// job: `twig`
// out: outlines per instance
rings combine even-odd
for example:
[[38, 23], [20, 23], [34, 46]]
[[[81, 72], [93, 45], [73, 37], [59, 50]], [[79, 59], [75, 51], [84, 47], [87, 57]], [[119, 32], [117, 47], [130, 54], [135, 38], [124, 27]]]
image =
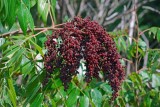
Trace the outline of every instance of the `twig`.
[[132, 64], [133, 62], [125, 58], [121, 58], [124, 60]]
[[57, 27], [65, 25], [67, 22], [66, 23], [58, 24], [53, 27]]
[[139, 74], [141, 72], [139, 71], [146, 70], [148, 69], [145, 67], [142, 68], [135, 72]]
[[136, 21], [136, 27], [138, 34], [137, 32], [138, 35], [136, 45], [136, 61], [135, 62], [136, 66], [135, 64], [136, 69], [136, 73], [138, 69], [138, 62], [139, 64], [138, 59], [138, 55], [139, 57], [138, 52], [138, 44], [140, 36], [139, 33], [139, 28], [138, 30], [139, 26], [138, 17], [136, 13], [135, 17]]
[[160, 11], [148, 6], [144, 6], [141, 8], [146, 9], [147, 9], [157, 13], [160, 15]]
[[[143, 34], [142, 33], [142, 37], [145, 43], [146, 43], [147, 49], [149, 49], [149, 41], [145, 35]], [[146, 67], [147, 65], [148, 57], [148, 53], [147, 51], [144, 57], [144, 60], [143, 67]]]
[[145, 29], [145, 30], [139, 33], [139, 35], [141, 35], [145, 33], [145, 32], [150, 30], [150, 27], [149, 29]]
[[51, 11], [49, 12], [51, 19], [53, 28], [55, 26], [54, 21], [52, 16]]

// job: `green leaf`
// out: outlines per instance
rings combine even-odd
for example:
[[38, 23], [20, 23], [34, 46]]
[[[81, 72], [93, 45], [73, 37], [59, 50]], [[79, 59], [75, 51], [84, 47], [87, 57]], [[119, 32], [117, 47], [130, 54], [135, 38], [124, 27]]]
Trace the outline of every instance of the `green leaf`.
[[4, 59], [8, 57], [9, 58], [11, 58], [15, 52], [17, 52], [20, 48], [21, 47], [17, 47], [7, 53], [3, 58]]
[[52, 100], [51, 98], [51, 101], [52, 107], [56, 107], [56, 103], [53, 98]]
[[38, 0], [38, 12], [41, 17], [42, 15], [42, 19], [46, 24], [48, 15], [50, 8], [50, 4], [45, 2], [48, 0]]
[[[21, 56], [22, 58], [22, 55], [25, 50], [24, 48], [20, 48], [13, 56], [9, 61], [7, 65], [10, 66], [14, 64], [18, 61]], [[17, 66], [18, 66], [18, 65], [17, 64]]]
[[152, 74], [152, 87], [154, 87], [155, 88], [160, 86], [160, 75], [156, 74]]
[[35, 29], [34, 28], [34, 23], [33, 19], [29, 10], [25, 5], [24, 3], [21, 3], [18, 9], [18, 20], [21, 28], [24, 34], [26, 34], [27, 28], [29, 24], [31, 30]]
[[152, 32], [154, 35], [155, 36], [158, 30], [158, 28], [157, 27], [154, 27], [150, 28], [150, 32], [149, 30], [150, 35]]
[[46, 1], [48, 0], [38, 0], [38, 12], [40, 15], [41, 16], [45, 7]]
[[109, 104], [109, 100], [105, 100], [104, 104], [103, 102], [103, 107], [110, 107], [112, 105]]
[[[7, 54], [9, 52], [12, 50], [18, 47], [18, 45], [12, 45], [12, 43], [10, 42], [5, 43], [0, 49], [3, 49], [3, 48], [7, 47], [7, 49], [5, 51], [3, 51], [3, 55]], [[12, 46], [9, 46], [9, 45], [12, 45]], [[6, 46], [6, 45], [8, 45]], [[8, 47], [7, 47], [8, 46]]]
[[33, 7], [37, 2], [37, 0], [31, 0], [30, 3], [30, 7]]
[[57, 79], [53, 81], [54, 83], [52, 85], [53, 90], [54, 88], [58, 88], [58, 87], [62, 86], [62, 80], [61, 82], [60, 78]]
[[18, 9], [18, 15], [17, 13], [19, 23], [22, 30], [24, 34], [26, 34], [27, 28], [27, 23], [28, 25], [27, 20], [27, 16], [28, 18], [27, 13], [27, 9], [23, 3], [20, 3], [20, 5]]
[[101, 107], [102, 103], [102, 96], [101, 92], [97, 89], [92, 89], [91, 92], [91, 96], [92, 100], [96, 106], [97, 107]]
[[[24, 74], [24, 76], [29, 74], [32, 70], [34, 67], [29, 60], [28, 62], [26, 62], [22, 65], [20, 66], [22, 74]], [[23, 60], [24, 60], [24, 59], [23, 58]], [[29, 68], [29, 69], [28, 70], [28, 68]]]
[[42, 93], [39, 93], [33, 102], [33, 104], [32, 102], [30, 107], [40, 107], [40, 106], [42, 103], [44, 97]]
[[81, 96], [79, 102], [80, 103], [79, 107], [89, 107], [89, 98], [86, 96]]
[[54, 22], [55, 24], [56, 22], [55, 9], [56, 7], [56, 0], [51, 0], [51, 10]]
[[142, 88], [143, 86], [142, 81], [140, 77], [140, 75], [138, 75], [138, 74], [134, 72], [135, 73], [133, 73], [129, 76], [132, 81], [134, 84], [135, 88], [143, 89]]
[[4, 5], [3, 0], [0, 0], [0, 13], [2, 10]]
[[144, 82], [148, 83], [147, 82], [152, 78], [148, 75], [150, 74], [146, 71], [141, 71], [140, 74], [143, 81]]
[[157, 41], [160, 42], [160, 27], [157, 33]]
[[123, 37], [119, 37], [121, 43], [123, 48], [124, 48], [125, 51], [127, 49], [125, 39], [124, 41]]
[[36, 43], [31, 40], [30, 41], [35, 47], [41, 55], [43, 58], [44, 55], [41, 47], [36, 44]]
[[67, 100], [66, 99], [66, 103], [67, 107], [70, 107], [74, 105], [75, 104], [80, 93], [80, 91], [76, 88], [74, 88], [70, 93]]
[[[30, 0], [23, 0], [23, 2], [25, 5], [25, 7], [26, 5], [29, 10], [30, 8]], [[32, 1], [33, 0], [31, 0], [31, 1]]]
[[103, 84], [99, 87], [101, 88], [108, 94], [112, 94], [112, 90], [109, 84]]
[[118, 97], [116, 100], [118, 105], [121, 107], [125, 107], [125, 103], [123, 99], [121, 98], [123, 97]]
[[151, 106], [152, 100], [153, 99], [151, 99], [149, 94], [148, 94], [144, 96], [144, 99], [141, 103], [140, 107], [153, 107]]
[[138, 47], [138, 51], [140, 54], [140, 55], [144, 56], [145, 54], [145, 53], [142, 49]]
[[7, 18], [9, 10], [8, 12], [8, 0], [3, 0], [4, 2], [4, 9], [5, 7], [4, 11], [5, 13], [3, 19], [2, 18], [3, 21]]
[[151, 29], [150, 27], [149, 34], [149, 35], [153, 34], [154, 38], [156, 37], [157, 41], [160, 42], [160, 28], [156, 27], [152, 27]]
[[[0, 47], [0, 51], [3, 50], [4, 50], [3, 53], [4, 55], [4, 51], [8, 50], [6, 48], [13, 43], [10, 41], [6, 41], [3, 43], [3, 40], [1, 38], [1, 43], [2, 44]], [[15, 46], [14, 44], [13, 46]], [[5, 40], [5, 39], [4, 38], [4, 40]]]
[[[11, 28], [15, 21], [16, 17], [16, 1], [14, 0], [8, 0], [8, 5], [9, 4], [8, 8], [9, 14], [6, 19], [6, 21], [8, 24], [10, 28]], [[7, 1], [7, 0], [6, 0], [6, 1]]]
[[126, 102], [128, 102], [133, 101], [135, 96], [133, 90], [135, 89], [131, 90], [133, 89], [129, 89], [128, 91], [124, 93], [124, 98]]
[[10, 98], [14, 107], [16, 107], [17, 103], [16, 105], [16, 93], [14, 88], [12, 79], [10, 78], [7, 79], [8, 83], [9, 89], [8, 88]]
[[34, 27], [34, 21], [30, 12], [28, 10], [27, 14], [28, 16], [28, 20], [29, 26], [33, 33]]
[[4, 49], [2, 47], [5, 42], [5, 39], [4, 38], [0, 38], [0, 50], [1, 48]]
[[142, 50], [145, 51], [147, 47], [146, 43], [141, 39], [140, 38], [138, 42], [139, 48], [140, 46]]
[[48, 15], [50, 8], [50, 7], [49, 3], [46, 3], [45, 7], [42, 13], [42, 19], [46, 24]]
[[[27, 98], [23, 106], [26, 107], [27, 104], [35, 97], [37, 93], [40, 88], [40, 83], [36, 84], [38, 85], [32, 86], [32, 90], [27, 96]], [[31, 90], [31, 88], [27, 89], [30, 90]]]

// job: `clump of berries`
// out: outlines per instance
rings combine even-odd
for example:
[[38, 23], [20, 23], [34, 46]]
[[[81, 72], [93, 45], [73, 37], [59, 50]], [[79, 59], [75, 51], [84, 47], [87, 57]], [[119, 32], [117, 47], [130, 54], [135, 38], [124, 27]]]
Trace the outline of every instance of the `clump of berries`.
[[[49, 37], [45, 44], [47, 51], [46, 55], [45, 53], [44, 63], [46, 71], [46, 77], [47, 75], [46, 81], [46, 83], [49, 76], [53, 73], [56, 68], [60, 68], [60, 78], [66, 90], [68, 86], [72, 79], [72, 77], [78, 73], [77, 69], [78, 69], [80, 64], [80, 60], [83, 59], [86, 61], [86, 72], [85, 81], [89, 83], [92, 79], [93, 78], [100, 78], [99, 76], [99, 72], [103, 70], [104, 79], [109, 81], [110, 86], [111, 85], [113, 92], [113, 98], [116, 98], [118, 94], [118, 90], [120, 89], [120, 86], [124, 77], [124, 73], [123, 68], [119, 60], [120, 56], [117, 52], [117, 50], [114, 42], [110, 36], [97, 22], [93, 21], [92, 21], [88, 18], [83, 19], [79, 17], [75, 17], [71, 22], [66, 23], [62, 29], [53, 32], [53, 36]], [[58, 38], [61, 38], [62, 42], [63, 43], [58, 43]]]

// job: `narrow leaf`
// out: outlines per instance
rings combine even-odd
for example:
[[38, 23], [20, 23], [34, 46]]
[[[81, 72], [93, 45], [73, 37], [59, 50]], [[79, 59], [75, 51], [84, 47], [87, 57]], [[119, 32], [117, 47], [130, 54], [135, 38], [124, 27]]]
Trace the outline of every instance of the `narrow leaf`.
[[46, 24], [48, 15], [50, 8], [50, 7], [49, 3], [46, 3], [45, 7], [42, 13], [42, 19]]
[[14, 88], [12, 79], [10, 78], [8, 78], [7, 81], [8, 81], [9, 91], [11, 100], [14, 106], [15, 107], [16, 107], [16, 93]]
[[21, 3], [18, 9], [18, 20], [21, 28], [24, 34], [26, 34], [27, 28], [29, 24], [30, 29], [33, 31], [34, 27], [34, 22], [31, 14], [29, 10], [24, 3]]
[[28, 18], [27, 14], [27, 10], [26, 6], [22, 3], [20, 3], [20, 5], [18, 9], [18, 20], [21, 28], [24, 34], [26, 34], [27, 28], [27, 16]]
[[38, 12], [40, 16], [42, 16], [43, 21], [46, 23], [47, 21], [48, 14], [50, 7], [49, 3], [46, 3], [46, 0], [38, 0]]
[[35, 97], [37, 93], [40, 88], [40, 84], [38, 82], [37, 86], [35, 86], [32, 93], [30, 93], [26, 100], [24, 104], [24, 107], [26, 107], [27, 104]]
[[56, 0], [51, 0], [51, 10], [54, 21], [55, 24], [56, 22], [55, 9], [56, 7]]
[[13, 54], [19, 50], [20, 48], [21, 47], [17, 47], [15, 48], [6, 54], [3, 58], [4, 59], [8, 57], [9, 58], [11, 58]]
[[[16, 16], [16, 12], [15, 14], [16, 10], [15, 12], [16, 8], [16, 1], [14, 0], [8, 0], [8, 5], [9, 4], [8, 8], [9, 14], [6, 19], [7, 22], [10, 28], [11, 28], [14, 22], [15, 22]], [[6, 0], [6, 1], [7, 1], [7, 0]]]
[[33, 102], [33, 104], [32, 102], [30, 107], [40, 107], [40, 106], [42, 103], [44, 97], [42, 93], [39, 93]]

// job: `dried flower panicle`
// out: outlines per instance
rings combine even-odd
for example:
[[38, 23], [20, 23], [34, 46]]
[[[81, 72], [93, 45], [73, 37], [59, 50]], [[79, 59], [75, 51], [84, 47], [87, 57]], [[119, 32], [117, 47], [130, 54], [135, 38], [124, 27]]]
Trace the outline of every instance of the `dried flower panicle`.
[[[113, 92], [113, 99], [117, 97], [120, 86], [125, 75], [123, 69], [119, 60], [120, 56], [117, 52], [117, 50], [114, 42], [110, 36], [97, 22], [93, 21], [92, 21], [88, 18], [83, 19], [79, 17], [75, 17], [71, 22], [66, 23], [62, 29], [53, 32], [53, 36], [49, 37], [45, 44], [47, 51], [45, 55], [44, 62], [45, 68], [47, 72], [46, 75], [47, 76], [46, 81], [47, 83], [47, 80], [54, 71], [56, 68], [60, 68], [60, 78], [66, 90], [68, 87], [68, 83], [70, 83], [73, 76], [77, 74], [78, 73], [77, 69], [78, 69], [80, 64], [80, 60], [83, 59], [86, 61], [86, 67], [87, 69], [85, 78], [86, 82], [90, 82], [93, 78], [99, 78], [99, 74], [100, 70], [103, 71], [105, 81], [106, 80], [108, 80], [110, 85], [111, 85]], [[62, 40], [62, 44], [58, 44], [57, 40], [59, 38], [63, 39]], [[61, 45], [58, 47], [56, 46]]]

